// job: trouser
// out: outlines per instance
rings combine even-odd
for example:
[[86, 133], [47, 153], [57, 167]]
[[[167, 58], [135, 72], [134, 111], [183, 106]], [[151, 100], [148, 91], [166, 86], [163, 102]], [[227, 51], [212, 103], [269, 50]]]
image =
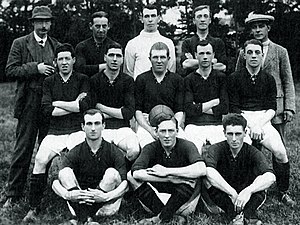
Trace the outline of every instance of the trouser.
[[12, 158], [8, 180], [8, 184], [7, 197], [19, 197], [23, 195], [23, 191], [26, 183], [27, 177], [28, 172], [34, 148], [37, 135], [38, 135], [39, 144], [46, 135], [48, 131], [48, 121], [43, 117], [40, 109], [41, 99], [42, 95], [33, 91], [28, 91], [27, 100], [22, 115], [18, 118], [18, 122], [16, 130], [16, 141]]
[[167, 221], [171, 220], [176, 211], [185, 203], [189, 200], [193, 193], [194, 189], [190, 186], [186, 184], [174, 184], [170, 183], [150, 182], [158, 191], [171, 194], [171, 196], [165, 206], [163, 203], [158, 197], [152, 188], [145, 182], [140, 187], [135, 190], [135, 193], [137, 197], [142, 203], [144, 205], [149, 209], [156, 215], [160, 214], [159, 216], [162, 221]]
[[[220, 190], [214, 187], [208, 188], [208, 192], [212, 200], [216, 204], [223, 210], [224, 210], [227, 215], [232, 219], [236, 216], [237, 212], [235, 212], [233, 203], [232, 202], [228, 195]], [[255, 218], [255, 214], [257, 209], [263, 204], [266, 198], [266, 194], [265, 190], [260, 192], [254, 193], [250, 198], [250, 199], [245, 206], [243, 212], [246, 219]]]

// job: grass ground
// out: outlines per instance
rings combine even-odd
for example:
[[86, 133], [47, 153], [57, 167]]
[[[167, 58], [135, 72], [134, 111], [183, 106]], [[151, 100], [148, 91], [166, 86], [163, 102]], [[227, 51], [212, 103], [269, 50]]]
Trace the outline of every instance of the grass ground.
[[[11, 154], [13, 150], [15, 135], [16, 121], [13, 117], [14, 96], [15, 84], [11, 83], [0, 84], [1, 95], [0, 96], [0, 194], [1, 199], [4, 195], [6, 182], [8, 174]], [[277, 200], [275, 187], [269, 191], [267, 201], [258, 212], [259, 216], [265, 223], [275, 225], [300, 224], [300, 208], [298, 204], [293, 208], [283, 205]], [[300, 115], [297, 113], [292, 123], [288, 124], [287, 129], [287, 147], [291, 164], [291, 184], [290, 189], [291, 195], [299, 204], [300, 198], [300, 147]], [[33, 224], [52, 225], [56, 225], [71, 217], [63, 200], [59, 198], [49, 189], [46, 193], [43, 203], [43, 207], [40, 216], [40, 220]], [[116, 225], [134, 224], [140, 219], [148, 216], [132, 196], [128, 196], [125, 200], [118, 215], [108, 218], [99, 218], [99, 222], [105, 225], [112, 224]], [[15, 225], [20, 224], [22, 219], [28, 210], [28, 203], [25, 197], [18, 205], [14, 206], [11, 210], [7, 211], [0, 210], [0, 225], [7, 225], [11, 224]], [[188, 218], [188, 224], [195, 225], [212, 225], [227, 224], [222, 216], [208, 216], [199, 210], [196, 213]], [[300, 83], [296, 83], [296, 89], [297, 97], [300, 93]], [[297, 108], [299, 109], [300, 103], [300, 99], [297, 99]], [[25, 196], [28, 192], [27, 186], [25, 189]], [[267, 151], [266, 153], [270, 159], [270, 154]]]

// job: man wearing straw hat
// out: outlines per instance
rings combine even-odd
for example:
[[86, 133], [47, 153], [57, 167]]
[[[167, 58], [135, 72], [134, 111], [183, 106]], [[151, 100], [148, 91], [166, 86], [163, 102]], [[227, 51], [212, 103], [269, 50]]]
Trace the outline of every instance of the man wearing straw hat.
[[27, 35], [16, 39], [13, 43], [9, 54], [6, 69], [6, 75], [17, 80], [16, 101], [14, 112], [14, 117], [18, 119], [16, 131], [16, 142], [12, 159], [8, 180], [7, 195], [7, 199], [3, 207], [6, 208], [11, 206], [22, 196], [33, 151], [37, 135], [40, 143], [47, 133], [47, 124], [41, 116], [42, 115], [40, 106], [42, 97], [42, 86], [44, 79], [54, 73], [54, 69], [53, 62], [55, 49], [59, 45], [58, 41], [52, 38], [47, 35], [50, 29], [53, 17], [50, 8], [46, 6], [38, 6], [33, 9], [30, 20], [34, 26], [34, 31]]

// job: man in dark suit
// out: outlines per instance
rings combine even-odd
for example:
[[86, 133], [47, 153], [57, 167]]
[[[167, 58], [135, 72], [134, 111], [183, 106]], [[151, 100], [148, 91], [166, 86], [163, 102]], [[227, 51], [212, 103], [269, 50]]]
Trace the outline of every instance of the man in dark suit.
[[42, 96], [42, 86], [44, 78], [52, 74], [55, 70], [53, 63], [55, 49], [60, 44], [55, 40], [47, 35], [50, 29], [52, 19], [53, 19], [50, 8], [46, 6], [38, 6], [33, 9], [31, 19], [34, 29], [30, 34], [16, 39], [13, 43], [8, 57], [8, 61], [6, 67], [6, 75], [17, 80], [16, 101], [14, 115], [18, 120], [16, 131], [16, 142], [12, 159], [8, 180], [7, 199], [3, 207], [6, 208], [10, 206], [22, 196], [33, 151], [37, 134], [40, 142], [47, 133], [47, 122], [41, 118], [42, 113], [40, 109]]

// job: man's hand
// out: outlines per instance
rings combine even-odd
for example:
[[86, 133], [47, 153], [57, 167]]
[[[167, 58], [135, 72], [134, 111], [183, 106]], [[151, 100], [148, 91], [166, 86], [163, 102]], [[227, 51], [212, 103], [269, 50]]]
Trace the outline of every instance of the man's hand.
[[229, 197], [231, 200], [234, 205], [238, 196], [237, 192], [234, 190], [234, 192], [229, 195]]
[[188, 59], [193, 59], [193, 55], [190, 53], [185, 53], [185, 57]]
[[250, 128], [250, 137], [251, 139], [260, 141], [263, 140], [264, 136], [264, 133], [261, 127], [257, 125], [256, 125]]
[[238, 195], [234, 203], [234, 208], [237, 213], [240, 213], [244, 208], [247, 203], [250, 200], [251, 194], [252, 196], [251, 192], [246, 189], [245, 189], [241, 191]]
[[83, 99], [87, 96], [87, 93], [83, 92], [81, 93], [80, 93], [76, 99], [77, 102], [78, 100], [78, 102]]
[[98, 189], [96, 189], [88, 188], [89, 193], [91, 193], [93, 197], [93, 204], [94, 202], [98, 203], [102, 202], [106, 202], [110, 199], [108, 199], [108, 194]]
[[89, 204], [88, 202], [91, 200], [93, 200], [93, 196], [94, 197], [92, 193], [86, 190], [73, 190], [68, 192], [65, 198], [66, 200], [74, 202], [79, 202], [79, 204], [85, 204], [83, 203]]
[[292, 111], [288, 110], [284, 110], [283, 114], [284, 118], [284, 121], [287, 122], [291, 122], [293, 119], [294, 115]]
[[47, 65], [43, 62], [44, 63], [39, 63], [37, 66], [39, 73], [44, 75], [49, 76], [54, 73], [55, 69], [53, 66]]
[[161, 177], [166, 177], [168, 176], [167, 169], [166, 167], [165, 167], [161, 165], [157, 164], [151, 168], [146, 169], [147, 173], [150, 175]]

